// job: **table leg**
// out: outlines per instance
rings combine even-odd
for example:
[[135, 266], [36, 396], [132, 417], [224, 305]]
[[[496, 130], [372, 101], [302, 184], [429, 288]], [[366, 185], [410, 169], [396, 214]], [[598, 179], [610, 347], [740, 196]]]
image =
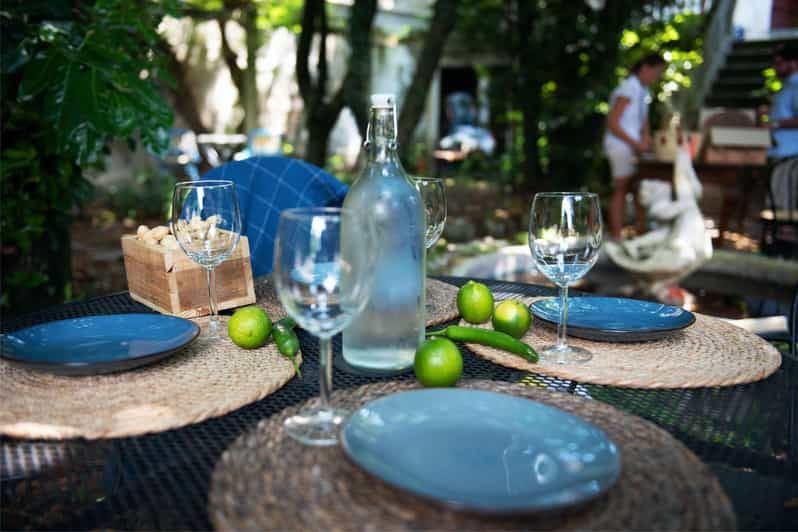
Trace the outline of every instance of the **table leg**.
[[637, 179], [633, 184], [632, 188], [634, 205], [636, 216], [636, 224], [638, 237], [646, 232], [646, 220], [645, 211], [642, 206], [639, 195], [640, 184], [641, 180]]
[[724, 232], [728, 229], [729, 215], [729, 211], [736, 203], [736, 198], [733, 197], [734, 193], [732, 193], [724, 186], [722, 197], [721, 210], [719, 218], [719, 235], [717, 239], [717, 248], [722, 249], [724, 245]]

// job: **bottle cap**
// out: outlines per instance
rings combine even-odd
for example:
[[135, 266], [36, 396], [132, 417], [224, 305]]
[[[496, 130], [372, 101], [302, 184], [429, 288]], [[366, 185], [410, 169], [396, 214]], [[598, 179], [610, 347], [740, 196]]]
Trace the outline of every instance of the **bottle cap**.
[[395, 103], [395, 94], [385, 93], [387, 94], [372, 94], [370, 98], [370, 102], [372, 107], [383, 108], [387, 108], [394, 107]]

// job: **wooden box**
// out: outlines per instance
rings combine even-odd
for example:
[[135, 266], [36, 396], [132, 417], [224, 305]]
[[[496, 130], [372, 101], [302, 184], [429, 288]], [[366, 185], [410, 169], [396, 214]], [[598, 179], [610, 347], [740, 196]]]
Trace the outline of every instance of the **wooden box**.
[[[125, 235], [121, 240], [129, 291], [133, 299], [160, 312], [187, 318], [202, 316], [210, 314], [206, 270], [193, 261], [179, 249], [170, 249], [164, 246], [145, 243], [134, 235]], [[243, 235], [232, 256], [215, 269], [216, 291], [218, 311], [254, 303], [255, 296], [248, 241]]]

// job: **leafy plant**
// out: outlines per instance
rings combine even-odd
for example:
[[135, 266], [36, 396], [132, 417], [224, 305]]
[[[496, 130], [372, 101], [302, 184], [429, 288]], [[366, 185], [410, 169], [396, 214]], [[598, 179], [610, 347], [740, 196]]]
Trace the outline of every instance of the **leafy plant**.
[[101, 164], [109, 140], [118, 138], [137, 139], [157, 153], [166, 149], [173, 114], [160, 95], [160, 84], [167, 79], [159, 56], [155, 51], [159, 38], [156, 29], [163, 15], [176, 9], [176, 0], [131, 2], [120, 0], [71, 1], [61, 0], [9, 0], [0, 9], [0, 72], [2, 76], [0, 114], [3, 123], [0, 179], [3, 207], [0, 213], [0, 230], [2, 234], [2, 305], [16, 312], [69, 297], [70, 270], [69, 229], [73, 208], [91, 196], [91, 186], [82, 171]]

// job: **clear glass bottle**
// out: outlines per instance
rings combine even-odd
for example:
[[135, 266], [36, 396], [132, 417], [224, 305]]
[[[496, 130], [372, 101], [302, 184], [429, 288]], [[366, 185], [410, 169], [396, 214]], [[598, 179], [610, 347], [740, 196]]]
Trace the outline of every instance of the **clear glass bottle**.
[[358, 227], [343, 227], [342, 243], [344, 259], [349, 253], [371, 253], [376, 255], [376, 270], [375, 283], [369, 303], [358, 319], [343, 332], [343, 357], [351, 366], [375, 370], [400, 370], [412, 366], [415, 352], [424, 338], [425, 324], [425, 256], [424, 237], [426, 217], [422, 198], [402, 168], [397, 151], [395, 99], [393, 95], [377, 94], [371, 96], [371, 112], [364, 147], [368, 156], [363, 172], [351, 187], [344, 201], [344, 207], [373, 216], [377, 233], [376, 248], [366, 249], [358, 235]]

